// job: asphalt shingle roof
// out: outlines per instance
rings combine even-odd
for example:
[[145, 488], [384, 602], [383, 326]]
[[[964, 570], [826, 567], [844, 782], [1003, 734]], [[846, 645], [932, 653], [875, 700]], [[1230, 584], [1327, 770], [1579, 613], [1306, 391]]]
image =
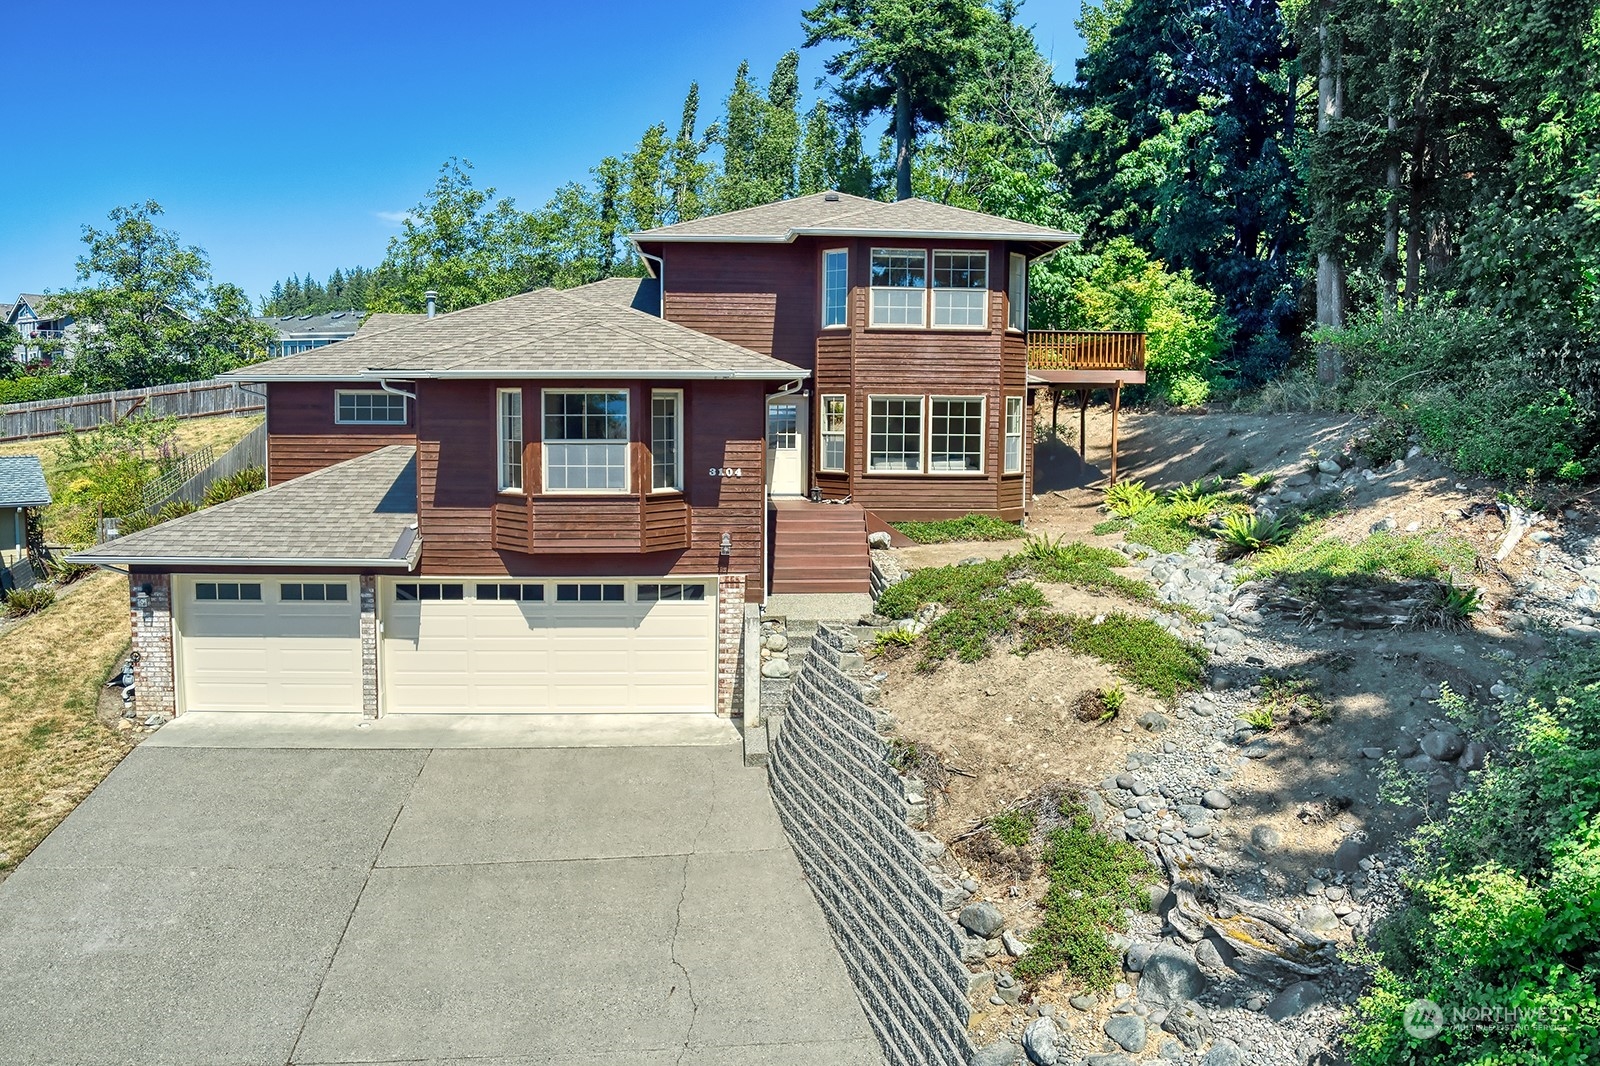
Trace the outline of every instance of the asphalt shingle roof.
[[893, 202], [876, 201], [845, 193], [819, 193], [630, 234], [634, 241], [792, 242], [798, 236], [815, 235], [833, 236], [940, 237], [1026, 240], [1061, 245], [1078, 239], [1076, 234], [916, 198]]
[[370, 314], [361, 322], [360, 331], [376, 332], [403, 325], [407, 325], [424, 320], [427, 315], [420, 313], [388, 313], [379, 312]]
[[640, 279], [612, 279], [571, 290], [544, 289], [374, 332], [365, 330], [333, 345], [242, 368], [226, 375], [251, 381], [451, 378], [675, 378], [791, 380], [809, 375], [807, 370], [659, 318], [636, 307], [642, 301]]
[[68, 562], [129, 565], [342, 565], [409, 570], [415, 565], [422, 545], [416, 533], [417, 486], [414, 446], [392, 445], [333, 466], [70, 555]]
[[47, 486], [39, 457], [32, 455], [0, 456], [0, 507], [41, 507], [49, 504], [52, 498]]

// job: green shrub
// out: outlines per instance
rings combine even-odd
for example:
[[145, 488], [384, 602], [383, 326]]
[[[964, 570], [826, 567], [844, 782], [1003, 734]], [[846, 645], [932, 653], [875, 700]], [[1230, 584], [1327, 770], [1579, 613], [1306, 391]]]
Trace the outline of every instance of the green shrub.
[[1222, 543], [1225, 556], [1239, 556], [1258, 551], [1266, 547], [1281, 545], [1288, 539], [1289, 531], [1283, 520], [1248, 513], [1226, 515], [1222, 520], [1222, 528], [1215, 534]]
[[1096, 989], [1108, 988], [1120, 973], [1120, 952], [1109, 942], [1108, 933], [1127, 930], [1126, 908], [1149, 908], [1145, 887], [1155, 880], [1156, 872], [1148, 859], [1133, 845], [1112, 839], [1094, 830], [1092, 820], [1080, 805], [1064, 802], [1061, 809], [1069, 824], [1049, 832], [1041, 857], [1050, 885], [1041, 904], [1045, 914], [1027, 953], [1014, 966], [1015, 975], [1033, 982], [1062, 970]]
[[1089, 546], [1079, 542], [1066, 542], [1063, 537], [1031, 537], [1016, 557], [1038, 579], [1054, 583], [1069, 584], [1088, 589], [1112, 591], [1138, 601], [1154, 600], [1154, 592], [1146, 582], [1115, 573], [1113, 568], [1128, 565], [1128, 559], [1116, 550]]
[[265, 488], [265, 470], [260, 467], [249, 467], [234, 474], [218, 479], [208, 486], [203, 496], [202, 506], [207, 507], [216, 505]]
[[21, 617], [41, 611], [51, 605], [55, 599], [55, 592], [50, 586], [39, 585], [26, 589], [16, 589], [6, 595], [3, 602], [3, 612], [6, 617]]
[[885, 630], [881, 630], [874, 635], [872, 643], [875, 651], [882, 652], [907, 648], [915, 644], [917, 636], [912, 630], [903, 626], [899, 626]]
[[85, 391], [81, 382], [72, 376], [47, 374], [0, 380], [0, 404], [29, 402], [67, 397], [81, 394]]
[[1121, 482], [1108, 486], [1104, 494], [1104, 505], [1109, 512], [1120, 517], [1130, 517], [1158, 503], [1158, 496], [1148, 489], [1143, 481], [1134, 480]]
[[989, 829], [1001, 842], [1014, 847], [1024, 847], [1030, 843], [1033, 829], [1036, 822], [1036, 813], [1031, 810], [1010, 810], [994, 816], [988, 822]]
[[1126, 702], [1126, 691], [1119, 685], [1115, 685], [1099, 690], [1100, 700], [1107, 710], [1114, 715], [1120, 711]]
[[928, 669], [953, 656], [964, 662], [975, 662], [989, 655], [995, 641], [1011, 633], [1022, 613], [1044, 607], [1044, 595], [1028, 581], [1010, 581], [1011, 560], [994, 560], [979, 564], [927, 568], [913, 572], [906, 580], [888, 588], [878, 602], [877, 611], [890, 617], [907, 617], [928, 604], [941, 604], [947, 610], [926, 629], [923, 659], [919, 668]]
[[1276, 722], [1272, 710], [1265, 707], [1258, 707], [1244, 712], [1241, 716], [1242, 720], [1253, 728], [1263, 731], [1269, 731], [1274, 728]]
[[1257, 495], [1269, 489], [1276, 480], [1275, 475], [1271, 473], [1255, 474], [1243, 472], [1238, 475], [1241, 486], [1250, 494]]
[[1314, 527], [1305, 526], [1283, 545], [1260, 552], [1249, 576], [1256, 578], [1274, 578], [1297, 590], [1316, 593], [1335, 582], [1355, 578], [1430, 578], [1446, 580], [1456, 573], [1472, 573], [1477, 559], [1471, 545], [1461, 539], [1432, 535], [1378, 532], [1353, 545], [1334, 537], [1320, 536]]

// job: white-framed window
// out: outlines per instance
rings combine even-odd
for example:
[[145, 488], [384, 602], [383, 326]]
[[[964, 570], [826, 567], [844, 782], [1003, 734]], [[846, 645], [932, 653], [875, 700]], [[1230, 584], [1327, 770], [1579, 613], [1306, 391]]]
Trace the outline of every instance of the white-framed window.
[[848, 251], [844, 249], [824, 250], [822, 274], [822, 326], [826, 328], [847, 326], [848, 322]]
[[874, 248], [871, 257], [871, 303], [870, 324], [874, 326], [923, 326], [925, 322], [925, 299], [927, 279], [926, 251], [919, 249]]
[[841, 472], [846, 470], [847, 397], [843, 394], [825, 394], [820, 397], [821, 419], [820, 446], [821, 450], [819, 467], [820, 471]]
[[543, 427], [544, 487], [547, 492], [587, 492], [620, 493], [628, 491], [629, 403], [627, 390], [584, 391], [546, 390], [543, 395]]
[[560, 583], [556, 585], [556, 602], [561, 603], [590, 602], [625, 602], [625, 586], [619, 583], [585, 582], [583, 583]]
[[655, 390], [651, 396], [651, 435], [652, 491], [682, 491], [682, 392], [678, 390]]
[[658, 584], [652, 583], [637, 585], [636, 601], [641, 603], [650, 602], [683, 601], [705, 601], [706, 588], [704, 584], [694, 583], [684, 583]]
[[407, 418], [406, 401], [405, 397], [378, 390], [337, 390], [335, 394], [336, 403], [335, 420], [337, 424], [380, 425], [405, 425]]
[[1019, 253], [1011, 253], [1009, 257], [1008, 290], [1008, 329], [1025, 333], [1027, 326], [1027, 257]]
[[934, 251], [932, 324], [936, 327], [959, 328], [983, 328], [987, 326], [988, 284], [988, 254], [982, 251]]
[[980, 397], [932, 397], [929, 421], [929, 472], [934, 473], [981, 473], [983, 469], [984, 423], [984, 399]]
[[519, 388], [497, 389], [497, 453], [498, 489], [503, 492], [520, 492], [523, 487], [523, 456], [524, 438], [523, 415], [523, 391]]
[[1004, 442], [1003, 472], [1007, 474], [1021, 473], [1023, 469], [1024, 421], [1025, 406], [1023, 396], [1006, 396], [1005, 400], [1004, 419]]
[[262, 599], [260, 582], [199, 582], [194, 585], [195, 599], [201, 601], [258, 601]]
[[923, 396], [874, 396], [869, 398], [869, 447], [868, 472], [916, 473], [922, 471], [923, 417]]
[[344, 583], [287, 582], [280, 584], [280, 602], [348, 602], [348, 585]]

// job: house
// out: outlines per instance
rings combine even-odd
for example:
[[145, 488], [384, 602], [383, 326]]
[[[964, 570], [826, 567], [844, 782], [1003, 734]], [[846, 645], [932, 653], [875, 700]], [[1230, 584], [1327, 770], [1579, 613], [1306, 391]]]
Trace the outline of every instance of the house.
[[353, 336], [361, 325], [361, 314], [353, 309], [325, 313], [259, 317], [254, 320], [272, 329], [275, 335], [269, 346], [270, 356], [281, 357], [313, 350]]
[[[1070, 243], [1072, 234], [921, 201], [887, 204], [829, 192], [633, 235], [652, 276], [535, 292], [382, 329], [234, 372], [267, 392], [267, 489], [73, 555], [70, 560], [128, 570], [140, 712], [297, 710], [379, 715], [634, 711], [731, 713], [746, 608], [777, 594], [868, 591], [867, 528], [895, 519], [985, 513], [1019, 521], [1026, 515], [1033, 418], [1025, 309], [1027, 262]], [[1116, 380], [1142, 379], [1141, 369], [1123, 365]]]
[[21, 341], [12, 354], [17, 361], [31, 362], [42, 358], [51, 359], [63, 350], [71, 335], [72, 317], [53, 307], [49, 297], [38, 294], [20, 294], [13, 304], [0, 306], [7, 308], [4, 319], [18, 331]]
[[13, 456], [0, 456], [0, 583], [6, 590], [32, 585], [36, 577], [28, 551], [28, 511], [50, 505], [51, 499], [39, 457], [34, 455]]

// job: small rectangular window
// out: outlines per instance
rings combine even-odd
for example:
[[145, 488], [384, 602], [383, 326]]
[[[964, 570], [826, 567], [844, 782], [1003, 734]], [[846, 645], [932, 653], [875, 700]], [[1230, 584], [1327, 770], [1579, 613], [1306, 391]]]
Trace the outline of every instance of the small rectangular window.
[[237, 601], [240, 597], [238, 584], [234, 583], [219, 583], [217, 586], [218, 599], [225, 601]]
[[329, 601], [348, 602], [348, 587], [342, 583], [324, 585], [326, 598]]
[[658, 602], [703, 601], [705, 597], [705, 586], [701, 584], [642, 584], [637, 588], [637, 602]]
[[822, 327], [827, 328], [848, 325], [848, 253], [846, 249], [826, 250], [823, 254], [822, 315]]
[[1026, 296], [1027, 288], [1027, 256], [1013, 252], [1009, 257], [1008, 298], [1008, 329], [1020, 332], [1026, 332], [1027, 320]]
[[847, 403], [844, 394], [829, 394], [821, 396], [821, 427], [820, 440], [821, 444], [820, 467], [821, 471], [842, 472], [846, 470], [846, 437]]
[[869, 472], [920, 472], [922, 468], [923, 402], [921, 397], [870, 397], [869, 402]]
[[926, 252], [920, 249], [873, 249], [871, 261], [871, 326], [921, 326], [925, 325]]
[[1023, 458], [1024, 398], [1019, 396], [1007, 396], [1005, 401], [1004, 450], [1004, 472], [1008, 474], [1021, 473], [1023, 468]]
[[205, 582], [195, 584], [195, 596], [197, 600], [212, 601], [217, 600], [217, 587], [215, 583]]
[[548, 492], [628, 492], [629, 405], [627, 391], [593, 392], [546, 390], [543, 395], [543, 453], [545, 464], [544, 489]]
[[521, 389], [498, 389], [497, 394], [498, 420], [497, 446], [498, 488], [504, 492], [521, 491], [523, 484], [522, 455], [524, 443], [523, 420], [523, 398]]
[[662, 390], [653, 392], [651, 399], [651, 443], [652, 489], [656, 491], [673, 491], [682, 489], [681, 438], [681, 418], [682, 392]]
[[419, 600], [419, 586], [415, 584], [400, 584], [395, 586], [395, 600], [398, 602], [414, 602]]
[[557, 585], [557, 602], [621, 602], [625, 600], [625, 586], [619, 583], [565, 583]]
[[447, 584], [439, 587], [442, 591], [442, 599], [458, 601], [464, 600], [464, 585], [458, 584]]
[[476, 599], [494, 601], [542, 601], [544, 597], [543, 585], [529, 584], [514, 584], [510, 583], [492, 584], [477, 584], [476, 591]]
[[984, 404], [982, 398], [949, 398], [933, 397], [931, 403], [929, 441], [929, 471], [937, 473], [977, 473], [983, 470], [983, 434]]
[[934, 257], [933, 326], [962, 328], [981, 328], [987, 325], [988, 285], [988, 258], [986, 252], [962, 252], [936, 251]]
[[301, 601], [303, 598], [301, 585], [297, 583], [285, 583], [280, 585], [280, 601], [289, 602]]
[[240, 599], [246, 601], [261, 601], [261, 585], [257, 583], [245, 583], [239, 585], [240, 595]]
[[[336, 424], [404, 425], [407, 419], [406, 398], [401, 396], [379, 390], [338, 390], [336, 394]], [[309, 350], [310, 345], [296, 350]]]
[[325, 598], [325, 587], [320, 584], [307, 584], [303, 586], [303, 598], [307, 601], [323, 601]]

